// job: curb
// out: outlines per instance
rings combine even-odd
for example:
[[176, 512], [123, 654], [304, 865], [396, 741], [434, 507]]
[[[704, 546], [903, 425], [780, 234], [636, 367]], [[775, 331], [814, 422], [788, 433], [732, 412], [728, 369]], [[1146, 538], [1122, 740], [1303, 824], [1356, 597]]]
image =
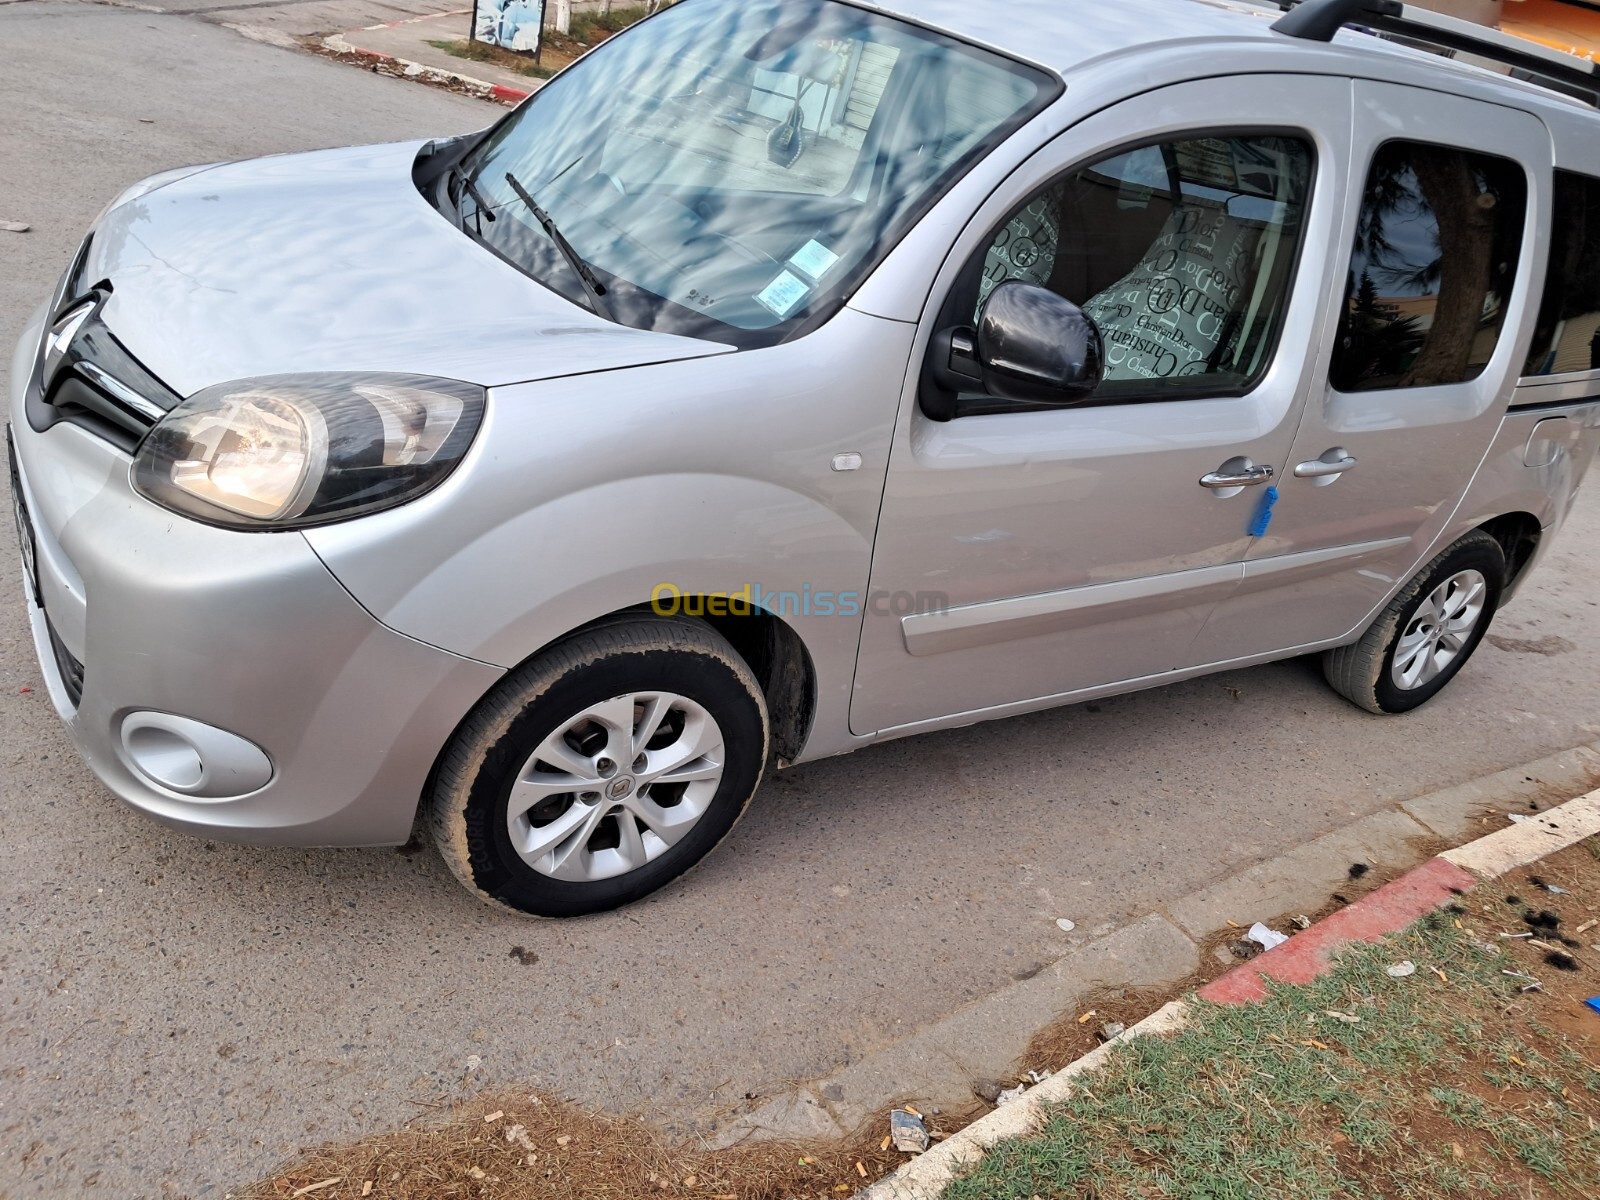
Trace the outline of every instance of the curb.
[[1442, 858], [1434, 858], [1290, 938], [1288, 942], [1238, 966], [1196, 991], [1199, 1000], [1228, 1005], [1259, 1002], [1268, 996], [1267, 981], [1304, 985], [1332, 968], [1335, 953], [1349, 943], [1378, 941], [1478, 885], [1476, 876]]
[[[1378, 941], [1481, 884], [1600, 833], [1600, 790], [1596, 790], [1432, 859], [1201, 988], [1196, 997], [1215, 1004], [1253, 1003], [1266, 997], [1266, 979], [1302, 984], [1330, 970], [1337, 949], [1357, 941]], [[1116, 1045], [1134, 1038], [1175, 1032], [1186, 1020], [1192, 1003], [1177, 999], [1030, 1090], [948, 1138], [857, 1195], [856, 1200], [937, 1200], [947, 1185], [999, 1141], [1029, 1135], [1047, 1119], [1047, 1108], [1071, 1098], [1075, 1079], [1102, 1066]]]
[[[333, 34], [320, 39], [321, 45], [333, 53], [357, 56], [398, 65], [405, 76], [428, 81], [460, 85], [477, 90], [483, 98], [515, 104], [531, 95], [537, 86], [524, 90], [493, 83], [460, 73], [433, 67], [412, 60], [362, 48], [350, 42], [347, 34]], [[423, 18], [410, 18], [403, 20], [366, 27], [364, 29], [380, 29], [414, 22]], [[356, 30], [349, 33], [360, 33], [364, 30]]]
[[[782, 1092], [718, 1124], [708, 1133], [709, 1144], [722, 1147], [750, 1139], [836, 1137], [904, 1100], [936, 1105], [971, 1096], [972, 1081], [1002, 1077], [1036, 1032], [1101, 987], [1170, 988], [1197, 970], [1204, 960], [1211, 936], [1236, 919], [1316, 909], [1348, 883], [1348, 864], [1361, 861], [1397, 874], [1426, 862], [1425, 844], [1455, 844], [1483, 831], [1490, 819], [1499, 827], [1507, 810], [1522, 814], [1600, 786], [1600, 743], [1589, 743], [1397, 803], [1251, 865], [1231, 868], [1225, 878], [1154, 908], [1120, 926], [1085, 929], [1069, 936], [1059, 956], [1032, 974], [938, 1018], [905, 1037], [810, 1081], [789, 1083]], [[1219, 956], [1226, 967], [1234, 964], [1225, 951]]]

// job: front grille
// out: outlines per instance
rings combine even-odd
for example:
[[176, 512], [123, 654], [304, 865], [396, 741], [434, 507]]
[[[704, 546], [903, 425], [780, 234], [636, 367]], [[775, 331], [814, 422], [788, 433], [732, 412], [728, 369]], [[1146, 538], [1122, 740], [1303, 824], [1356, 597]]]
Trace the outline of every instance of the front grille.
[[131, 454], [154, 423], [118, 403], [112, 396], [73, 373], [59, 371], [46, 400], [56, 414], [56, 420], [85, 428]]
[[38, 366], [28, 388], [27, 411], [31, 427], [41, 432], [60, 421], [78, 425], [131, 454], [162, 415], [182, 399], [144, 367], [118, 340], [100, 319], [100, 311], [109, 295], [109, 284], [100, 284], [88, 297], [95, 302], [94, 312], [85, 320], [49, 379], [41, 379]]

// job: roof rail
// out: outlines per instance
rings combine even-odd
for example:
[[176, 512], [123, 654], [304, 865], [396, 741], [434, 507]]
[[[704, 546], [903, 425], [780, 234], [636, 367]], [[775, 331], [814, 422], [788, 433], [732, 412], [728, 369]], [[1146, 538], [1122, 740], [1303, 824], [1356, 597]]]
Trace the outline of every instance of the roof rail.
[[1514, 77], [1544, 86], [1600, 107], [1600, 64], [1505, 34], [1492, 28], [1392, 0], [1276, 0], [1287, 13], [1271, 27], [1280, 34], [1304, 40], [1328, 42], [1344, 27], [1352, 26], [1431, 49], [1470, 55], [1509, 67]]

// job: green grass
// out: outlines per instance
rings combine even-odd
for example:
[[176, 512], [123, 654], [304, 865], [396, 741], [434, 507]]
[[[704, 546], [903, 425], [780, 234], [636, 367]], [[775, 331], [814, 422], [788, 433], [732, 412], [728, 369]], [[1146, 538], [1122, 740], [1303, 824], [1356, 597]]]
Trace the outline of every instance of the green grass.
[[[1441, 1200], [1528, 1196], [1528, 1172], [1538, 1179], [1541, 1196], [1600, 1197], [1600, 1134], [1572, 1097], [1588, 1098], [1600, 1075], [1570, 1048], [1555, 1045], [1548, 1058], [1523, 1039], [1536, 1031], [1503, 1014], [1518, 993], [1500, 970], [1508, 961], [1444, 920], [1434, 918], [1381, 945], [1351, 948], [1334, 972], [1306, 988], [1280, 987], [1261, 1005], [1231, 1008], [1199, 1004], [1187, 1029], [1169, 1038], [1142, 1039], [1125, 1046], [1030, 1138], [1005, 1143], [945, 1193], [945, 1200]], [[1391, 979], [1383, 968], [1406, 957], [1419, 965], [1411, 978]], [[1357, 1025], [1326, 1016], [1328, 1009], [1356, 1015]]]
[[429, 39], [428, 44], [453, 56], [474, 61], [493, 63], [522, 75], [539, 79], [549, 79], [554, 73], [551, 69], [538, 65], [521, 55], [480, 42], [467, 40], [438, 40]]

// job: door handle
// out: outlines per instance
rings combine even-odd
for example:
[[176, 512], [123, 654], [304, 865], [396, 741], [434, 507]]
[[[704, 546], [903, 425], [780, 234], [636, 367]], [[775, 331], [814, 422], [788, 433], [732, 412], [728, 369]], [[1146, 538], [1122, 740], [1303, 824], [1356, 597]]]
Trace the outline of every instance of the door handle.
[[1324, 454], [1322, 458], [1300, 463], [1294, 469], [1294, 476], [1298, 478], [1316, 479], [1323, 480], [1338, 476], [1354, 468], [1357, 464], [1357, 460], [1341, 449], [1335, 449]]
[[1235, 468], [1225, 463], [1223, 468], [1203, 476], [1198, 480], [1201, 486], [1209, 489], [1216, 490], [1254, 486], [1269, 482], [1274, 476], [1274, 467], [1267, 465]]

